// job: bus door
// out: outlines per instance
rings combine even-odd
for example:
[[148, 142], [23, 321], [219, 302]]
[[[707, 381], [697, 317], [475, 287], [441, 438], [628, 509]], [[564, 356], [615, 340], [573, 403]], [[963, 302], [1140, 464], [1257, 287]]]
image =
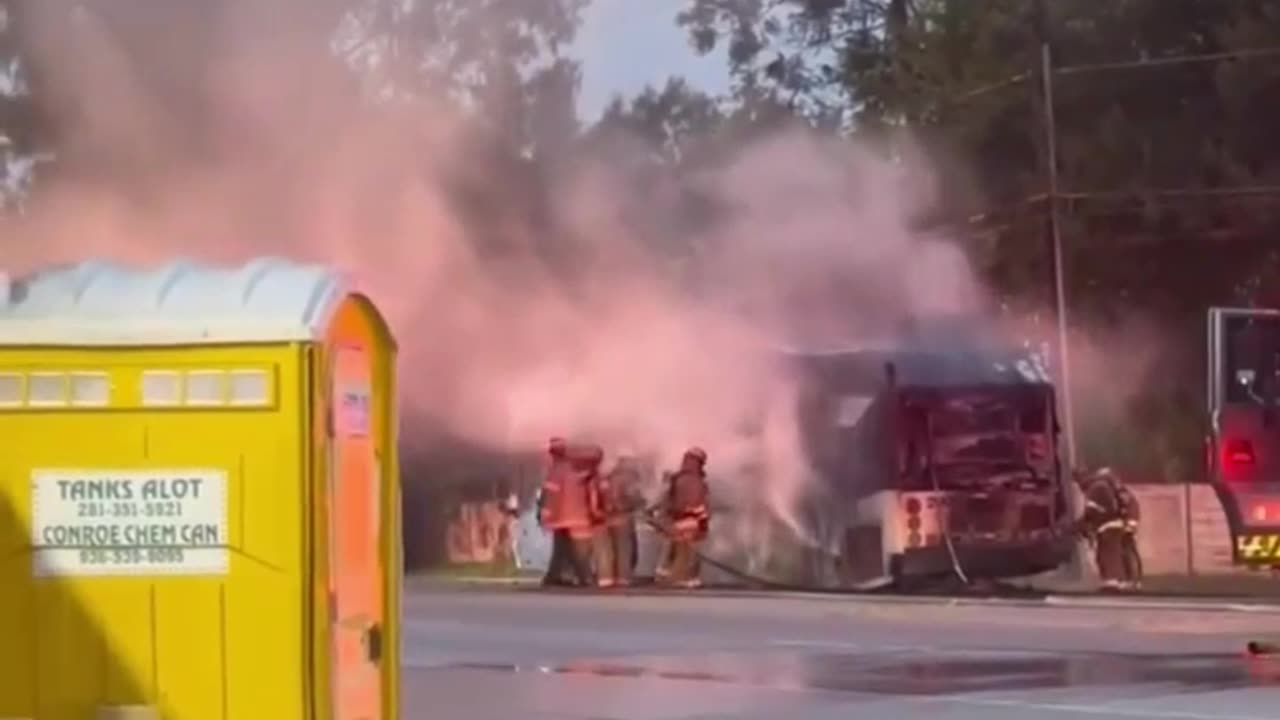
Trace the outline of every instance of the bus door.
[[1208, 319], [1208, 400], [1209, 422], [1207, 462], [1208, 475], [1223, 504], [1233, 542], [1233, 556], [1236, 564], [1280, 566], [1280, 310], [1227, 308], [1211, 308]]

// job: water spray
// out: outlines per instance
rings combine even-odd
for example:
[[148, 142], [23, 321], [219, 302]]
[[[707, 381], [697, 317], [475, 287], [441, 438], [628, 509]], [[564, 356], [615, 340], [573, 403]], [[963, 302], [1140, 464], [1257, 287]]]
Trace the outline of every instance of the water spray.
[[[944, 520], [941, 524], [942, 533], [948, 552], [954, 574], [965, 585], [970, 585], [971, 583], [963, 568], [955, 548], [950, 526], [951, 510], [948, 510]], [[925, 426], [928, 454], [928, 472], [935, 492], [941, 494], [942, 490], [938, 481], [934, 459], [932, 422], [930, 414], [925, 413]]]

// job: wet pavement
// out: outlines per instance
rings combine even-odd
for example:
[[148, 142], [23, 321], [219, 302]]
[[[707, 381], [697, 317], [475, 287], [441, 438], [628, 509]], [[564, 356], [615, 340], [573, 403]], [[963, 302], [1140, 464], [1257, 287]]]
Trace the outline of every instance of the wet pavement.
[[1229, 613], [1011, 607], [962, 608], [769, 598], [734, 599], [690, 596], [574, 596], [427, 587], [406, 596], [405, 720], [526, 718], [532, 720], [728, 719], [937, 718], [944, 720], [1022, 720], [1071, 717], [1256, 720], [1280, 719], [1280, 659], [1247, 657], [1243, 641], [1261, 634], [1280, 637], [1280, 613]]

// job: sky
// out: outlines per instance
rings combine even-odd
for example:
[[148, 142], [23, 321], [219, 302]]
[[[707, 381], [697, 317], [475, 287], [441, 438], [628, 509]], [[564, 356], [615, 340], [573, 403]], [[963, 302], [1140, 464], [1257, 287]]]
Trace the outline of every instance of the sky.
[[728, 83], [724, 54], [719, 51], [703, 58], [695, 54], [684, 31], [675, 25], [675, 17], [688, 0], [593, 0], [587, 11], [574, 48], [575, 53], [583, 62], [582, 86], [578, 104], [580, 117], [587, 122], [595, 120], [614, 95], [633, 96], [647, 85], [662, 85], [669, 76], [682, 75], [694, 86], [712, 93], [727, 91]]
[[[675, 16], [689, 0], [593, 0], [588, 7], [574, 46], [574, 54], [583, 61], [583, 80], [578, 106], [580, 116], [587, 122], [595, 120], [614, 95], [634, 96], [647, 85], [662, 85], [669, 76], [682, 75], [695, 86], [713, 93], [724, 92], [728, 87], [725, 57], [722, 50], [701, 58], [692, 50], [685, 32], [675, 25]], [[7, 92], [10, 79], [9, 68], [0, 68], [0, 93]], [[7, 20], [0, 10], [0, 29]]]

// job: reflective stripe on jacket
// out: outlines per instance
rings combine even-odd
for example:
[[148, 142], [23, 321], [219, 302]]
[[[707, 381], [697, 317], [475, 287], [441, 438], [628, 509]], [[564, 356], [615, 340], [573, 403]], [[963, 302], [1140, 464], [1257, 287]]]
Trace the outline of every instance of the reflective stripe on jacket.
[[639, 492], [640, 474], [631, 467], [620, 467], [613, 470], [606, 476], [600, 479], [600, 511], [606, 525], [613, 527], [621, 527], [632, 521], [632, 514], [644, 508], [644, 501]]
[[568, 530], [576, 536], [588, 535], [596, 523], [599, 504], [597, 476], [592, 466], [565, 461], [552, 466], [544, 483], [543, 526], [555, 530]]
[[681, 540], [699, 540], [705, 536], [710, 517], [709, 504], [709, 492], [704, 473], [695, 470], [683, 469], [670, 478], [667, 511], [672, 523], [672, 532]]
[[1083, 521], [1086, 527], [1095, 532], [1102, 531], [1104, 524], [1123, 520], [1120, 510], [1120, 503], [1114, 488], [1110, 483], [1103, 481], [1095, 481], [1085, 490], [1085, 509]]
[[1127, 525], [1125, 521], [1120, 519], [1112, 520], [1106, 521], [1097, 526], [1096, 532], [1102, 532], [1110, 530], [1127, 530]]
[[688, 470], [682, 470], [671, 477], [669, 510], [673, 516], [694, 516], [709, 517], [708, 500], [709, 492], [704, 473]]
[[541, 488], [539, 515], [542, 525], [549, 529], [557, 529], [560, 525], [562, 499], [567, 479], [571, 471], [570, 462], [564, 458], [555, 458], [548, 469]]

